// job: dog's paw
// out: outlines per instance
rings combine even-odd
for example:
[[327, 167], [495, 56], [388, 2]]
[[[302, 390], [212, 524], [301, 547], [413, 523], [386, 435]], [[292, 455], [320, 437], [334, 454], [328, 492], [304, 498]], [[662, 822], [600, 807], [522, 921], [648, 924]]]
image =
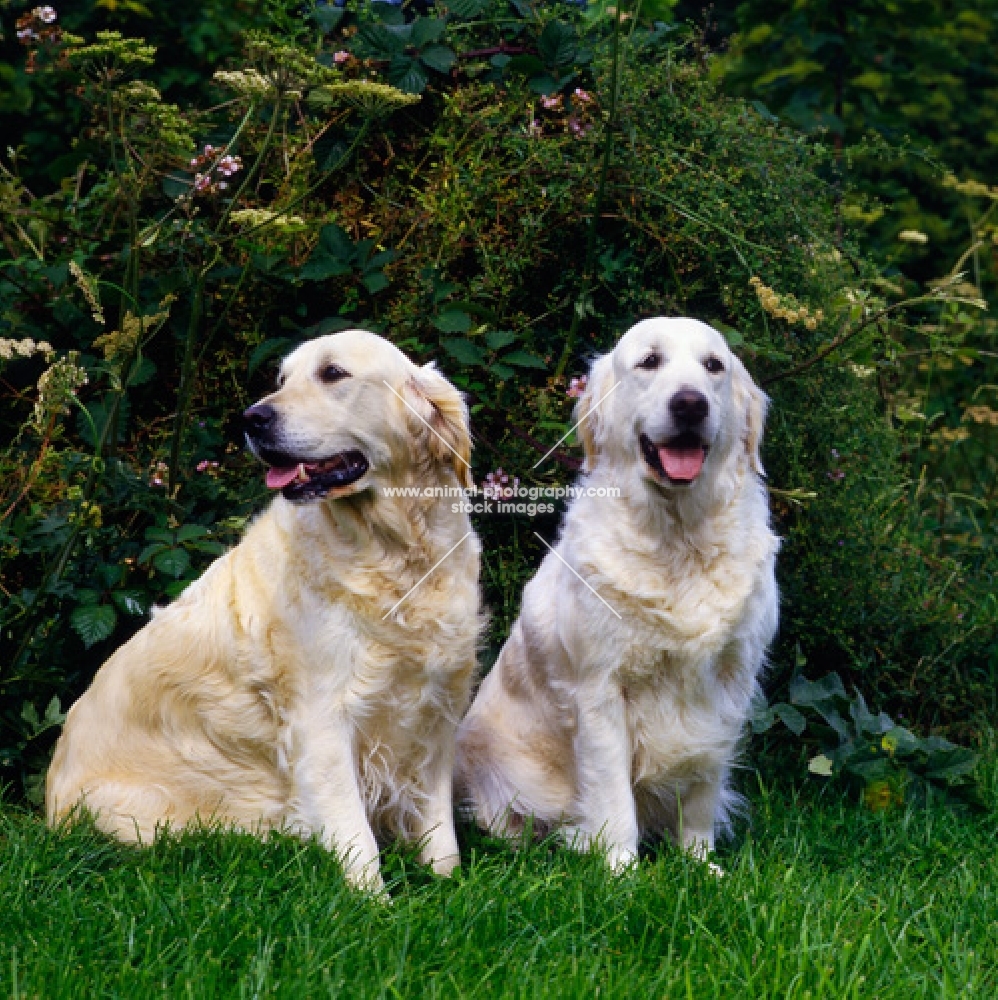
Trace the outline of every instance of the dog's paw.
[[639, 860], [637, 852], [627, 847], [616, 845], [606, 849], [606, 860], [614, 874], [622, 874], [637, 865]]

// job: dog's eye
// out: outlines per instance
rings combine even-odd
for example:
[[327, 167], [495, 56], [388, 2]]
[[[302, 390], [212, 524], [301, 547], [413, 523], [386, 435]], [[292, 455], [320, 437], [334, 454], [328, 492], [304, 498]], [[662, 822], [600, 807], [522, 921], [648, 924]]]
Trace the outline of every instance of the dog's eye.
[[704, 366], [709, 373], [716, 374], [724, 371], [725, 369], [724, 365], [718, 358], [711, 356], [704, 361]]
[[336, 364], [331, 364], [324, 367], [319, 373], [319, 377], [321, 381], [327, 384], [332, 384], [344, 378], [349, 377], [349, 373]]
[[662, 356], [656, 352], [651, 352], [638, 363], [637, 367], [646, 370], [654, 370], [660, 367], [662, 363]]

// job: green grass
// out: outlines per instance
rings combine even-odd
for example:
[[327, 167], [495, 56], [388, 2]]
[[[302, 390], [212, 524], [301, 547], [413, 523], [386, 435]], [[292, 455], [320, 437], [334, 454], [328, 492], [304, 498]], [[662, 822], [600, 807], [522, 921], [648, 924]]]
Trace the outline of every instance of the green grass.
[[435, 881], [406, 857], [388, 851], [385, 865], [394, 903], [383, 906], [345, 888], [335, 861], [318, 847], [281, 838], [264, 845], [247, 836], [219, 833], [187, 834], [145, 850], [128, 849], [83, 828], [61, 835], [47, 831], [37, 817], [10, 806], [0, 808], [0, 995], [18, 997], [427, 997], [884, 998], [998, 997], [998, 862], [995, 855], [998, 754], [991, 752], [983, 769], [988, 812], [971, 815], [940, 806], [874, 815], [859, 808], [834, 787], [770, 785], [747, 773], [752, 814], [720, 858], [729, 874], [719, 881], [675, 850], [665, 849], [622, 877], [610, 877], [596, 859], [541, 845], [516, 853], [466, 830], [464, 871], [453, 880]]

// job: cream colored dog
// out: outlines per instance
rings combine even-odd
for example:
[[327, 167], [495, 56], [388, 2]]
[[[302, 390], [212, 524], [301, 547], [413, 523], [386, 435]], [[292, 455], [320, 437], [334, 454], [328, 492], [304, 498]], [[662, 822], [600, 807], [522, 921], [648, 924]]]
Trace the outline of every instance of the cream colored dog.
[[431, 366], [417, 367], [392, 345], [371, 333], [353, 330], [308, 342], [284, 360], [277, 391], [244, 413], [250, 447], [269, 467], [267, 484], [282, 491], [236, 546], [108, 660], [70, 712], [47, 777], [47, 816], [52, 824], [81, 804], [103, 829], [123, 839], [149, 842], [161, 828], [216, 821], [261, 833], [279, 827], [314, 836], [341, 855], [349, 879], [376, 889], [380, 884], [375, 832], [397, 833], [420, 843], [420, 858], [445, 875], [459, 862], [451, 809], [454, 732], [469, 699], [479, 630], [479, 544], [466, 515], [454, 514], [449, 500], [386, 494], [395, 488], [455, 488], [468, 481], [469, 434], [465, 404], [453, 386]]
[[458, 732], [457, 793], [472, 804], [480, 824], [501, 833], [516, 833], [530, 814], [544, 827], [560, 826], [568, 842], [581, 849], [598, 846], [616, 869], [634, 861], [641, 835], [669, 832], [694, 853], [706, 858], [733, 798], [727, 787], [728, 773], [769, 643], [776, 629], [778, 605], [774, 566], [778, 543], [771, 530], [759, 452], [767, 401], [718, 332], [697, 320], [656, 318], [639, 323], [624, 335], [613, 352], [596, 360], [577, 412], [588, 465], [581, 486], [619, 496], [578, 495], [567, 512], [560, 540], [525, 590], [519, 619]]

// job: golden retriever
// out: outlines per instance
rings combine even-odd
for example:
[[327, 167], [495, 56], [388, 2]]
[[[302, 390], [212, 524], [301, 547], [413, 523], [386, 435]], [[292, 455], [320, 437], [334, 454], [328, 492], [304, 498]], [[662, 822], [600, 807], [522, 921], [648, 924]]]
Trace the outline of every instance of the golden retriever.
[[210, 821], [262, 833], [279, 828], [318, 838], [341, 856], [350, 881], [376, 889], [381, 886], [375, 832], [399, 834], [419, 843], [421, 860], [446, 874], [459, 862], [452, 808], [453, 735], [470, 697], [480, 623], [478, 576], [480, 547], [467, 516], [426, 492], [456, 491], [469, 482], [470, 440], [466, 407], [457, 390], [430, 365], [419, 368], [394, 346], [372, 333], [352, 330], [307, 342], [283, 361], [277, 390], [244, 413], [248, 445], [268, 467], [267, 484], [281, 493], [251, 525], [242, 540], [108, 660], [69, 714], [47, 778], [47, 817], [52, 824], [82, 805], [105, 831], [127, 840], [147, 842], [163, 828]]
[[473, 808], [480, 825], [506, 835], [518, 832], [529, 815], [543, 828], [560, 827], [565, 840], [579, 849], [599, 848], [616, 870], [634, 862], [642, 836], [669, 833], [697, 856], [706, 858], [734, 800], [727, 778], [763, 662], [777, 625], [778, 599], [774, 570], [778, 541], [771, 529], [759, 451], [767, 400], [716, 330], [694, 319], [658, 318], [638, 323], [623, 336], [612, 353], [596, 359], [576, 412], [586, 455], [585, 495], [576, 496], [566, 513], [560, 538], [525, 589], [519, 619], [458, 732], [457, 794]]

